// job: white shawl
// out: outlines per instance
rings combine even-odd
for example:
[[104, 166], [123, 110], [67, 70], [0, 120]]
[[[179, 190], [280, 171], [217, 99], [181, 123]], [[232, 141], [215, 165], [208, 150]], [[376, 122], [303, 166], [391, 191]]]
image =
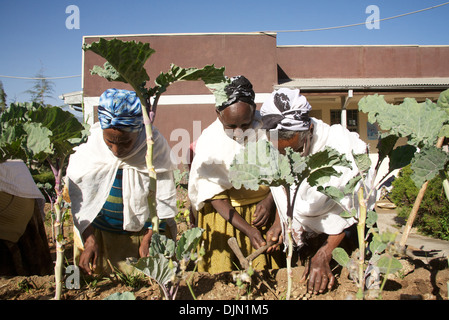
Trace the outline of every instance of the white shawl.
[[[195, 156], [192, 162], [189, 178], [188, 193], [191, 203], [196, 210], [200, 210], [204, 205], [205, 201], [222, 192], [233, 187], [229, 179], [229, 168], [235, 157], [239, 152], [245, 148], [245, 145], [234, 140], [226, 133], [220, 120], [216, 119], [212, 124], [203, 131], [196, 144], [195, 151]], [[264, 130], [259, 130], [261, 127], [260, 114], [256, 110], [255, 120], [253, 121], [252, 128], [245, 131], [244, 135], [248, 137], [248, 140], [257, 139], [267, 139]]]
[[15, 159], [17, 160], [7, 160], [0, 164], [0, 191], [2, 191], [23, 198], [32, 198], [38, 200], [39, 207], [43, 209], [45, 202], [45, 198], [37, 186], [28, 168], [22, 160]]
[[[140, 231], [149, 217], [148, 199], [149, 189], [149, 178], [145, 160], [146, 148], [146, 132], [142, 130], [135, 147], [126, 158], [117, 158], [109, 149], [103, 139], [103, 132], [98, 122], [91, 127], [91, 133], [87, 142], [76, 148], [76, 152], [70, 156], [69, 164], [67, 170], [68, 189], [72, 205], [72, 212], [75, 226], [80, 236], [96, 217], [107, 199], [118, 169], [123, 168], [123, 194], [124, 213], [123, 229], [129, 231]], [[153, 162], [157, 176], [157, 214], [160, 219], [175, 217], [176, 212], [176, 191], [173, 178], [174, 163], [171, 158], [171, 151], [166, 140], [155, 127], [153, 127], [154, 149]]]
[[[300, 247], [303, 243], [301, 238], [304, 231], [319, 234], [323, 233], [328, 234], [338, 234], [356, 222], [355, 218], [346, 219], [341, 217], [340, 214], [343, 210], [337, 203], [311, 186], [305, 181], [300, 184], [294, 205], [293, 212], [292, 231], [295, 244]], [[327, 146], [332, 147], [342, 154], [345, 154], [347, 159], [353, 162], [353, 169], [338, 167], [338, 171], [343, 174], [339, 177], [333, 177], [326, 185], [337, 187], [342, 190], [349, 180], [355, 176], [357, 171], [352, 154], [352, 151], [357, 154], [366, 152], [366, 144], [359, 137], [357, 133], [350, 132], [340, 125], [329, 126], [320, 120], [312, 118], [312, 122], [314, 126], [313, 138], [311, 144], [311, 155], [322, 150]], [[282, 223], [284, 239], [284, 243], [287, 244], [286, 230], [287, 222], [287, 198], [283, 187], [272, 187], [271, 189]], [[351, 195], [343, 199], [343, 207], [348, 208], [353, 207], [353, 201], [355, 201], [354, 206], [358, 207], [357, 199], [353, 199]], [[291, 193], [293, 196], [295, 186], [292, 186]]]

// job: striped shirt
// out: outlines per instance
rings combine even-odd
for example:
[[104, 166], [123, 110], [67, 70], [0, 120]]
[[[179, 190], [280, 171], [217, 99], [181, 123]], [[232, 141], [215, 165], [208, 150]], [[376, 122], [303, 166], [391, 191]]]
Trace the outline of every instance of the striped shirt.
[[[101, 210], [97, 216], [92, 223], [93, 226], [101, 230], [115, 233], [126, 234], [131, 233], [123, 229], [123, 205], [122, 184], [123, 170], [118, 168], [114, 182], [106, 201]], [[151, 228], [152, 225], [150, 221], [147, 221], [144, 226], [144, 228]], [[163, 224], [162, 222], [160, 228], [163, 229]]]

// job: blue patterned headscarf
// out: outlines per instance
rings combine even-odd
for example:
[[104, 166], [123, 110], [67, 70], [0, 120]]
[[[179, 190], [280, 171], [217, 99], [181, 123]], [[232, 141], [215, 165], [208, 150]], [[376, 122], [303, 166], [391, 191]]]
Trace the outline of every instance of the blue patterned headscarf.
[[108, 89], [101, 95], [98, 110], [98, 115], [100, 123], [102, 129], [105, 129], [113, 127], [124, 131], [131, 132], [140, 131], [143, 127], [142, 107], [139, 99], [134, 91], [123, 90], [121, 89]]

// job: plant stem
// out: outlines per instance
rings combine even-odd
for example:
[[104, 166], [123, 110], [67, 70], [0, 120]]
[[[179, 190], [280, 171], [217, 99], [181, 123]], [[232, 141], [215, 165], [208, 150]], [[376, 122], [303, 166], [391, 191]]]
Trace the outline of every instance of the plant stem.
[[195, 266], [189, 278], [186, 282], [190, 292], [194, 300], [197, 300], [192, 288], [190, 284], [191, 279], [192, 281], [193, 276], [196, 271], [197, 267], [197, 264], [195, 264]]
[[55, 212], [56, 218], [54, 224], [55, 233], [56, 237], [56, 252], [55, 275], [55, 281], [56, 285], [55, 298], [56, 300], [60, 300], [62, 292], [62, 274], [64, 255], [64, 248], [62, 231], [63, 227], [62, 216], [61, 212], [60, 205], [62, 198], [59, 194], [55, 203]]
[[[428, 185], [428, 181], [426, 181], [422, 186], [416, 198], [411, 212], [407, 220], [407, 222], [399, 244], [399, 250], [403, 252], [405, 252], [405, 245], [409, 235], [420, 206]], [[436, 146], [437, 148], [441, 148], [443, 144], [444, 140], [444, 137], [440, 137], [437, 142]]]
[[[291, 193], [290, 195], [291, 190], [289, 185], [284, 185], [284, 189], [286, 193], [287, 201], [287, 224], [288, 222], [287, 231], [288, 247], [287, 262], [286, 260], [287, 266], [287, 287], [286, 300], [290, 300], [291, 291], [292, 285], [292, 274], [291, 263], [293, 251], [292, 225], [293, 215], [293, 205], [291, 202]], [[295, 198], [298, 187], [296, 187], [294, 198]]]
[[142, 111], [145, 128], [147, 147], [147, 152], [145, 158], [149, 176], [150, 180], [149, 192], [148, 201], [150, 216], [152, 224], [152, 228], [153, 232], [159, 233], [159, 221], [156, 210], [156, 193], [157, 179], [156, 174], [153, 163], [153, 150], [154, 142], [153, 138], [152, 121], [153, 119], [150, 118], [147, 107], [146, 100], [139, 91], [135, 90], [140, 99], [141, 103], [145, 103], [145, 106], [142, 106]]
[[387, 271], [384, 276], [379, 292], [378, 298], [381, 299], [382, 299], [382, 292], [384, 287], [386, 283], [386, 281], [390, 272], [391, 267], [393, 260], [393, 259], [391, 256], [388, 266]]
[[356, 295], [357, 299], [363, 299], [365, 283], [364, 271], [365, 249], [365, 225], [367, 212], [366, 203], [364, 199], [363, 192], [363, 188], [360, 188], [358, 192], [358, 198], [360, 206], [360, 213], [359, 220], [357, 225], [357, 229], [359, 246], [359, 279], [358, 283], [359, 289]]
[[288, 217], [288, 226], [287, 230], [288, 244], [287, 265], [287, 269], [288, 279], [287, 287], [286, 300], [290, 300], [292, 285], [292, 271], [291, 264], [293, 249], [292, 228], [292, 221], [291, 217]]
[[49, 162], [55, 177], [55, 190], [57, 198], [54, 204], [55, 216], [55, 220], [53, 225], [56, 243], [56, 252], [55, 275], [55, 282], [56, 286], [55, 295], [55, 300], [60, 300], [62, 293], [62, 286], [63, 282], [62, 275], [65, 247], [64, 249], [63, 223], [61, 207], [62, 199], [62, 188], [61, 184], [62, 174], [62, 169], [63, 163], [65, 158], [61, 158], [55, 167], [49, 160]]

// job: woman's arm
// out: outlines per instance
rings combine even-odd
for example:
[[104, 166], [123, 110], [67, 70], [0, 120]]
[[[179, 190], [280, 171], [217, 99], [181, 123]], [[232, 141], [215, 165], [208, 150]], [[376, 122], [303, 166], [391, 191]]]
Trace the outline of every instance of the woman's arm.
[[249, 237], [251, 242], [252, 246], [256, 249], [266, 244], [266, 243], [259, 231], [254, 227], [253, 227], [239, 215], [237, 211], [232, 207], [228, 199], [215, 199], [211, 201], [211, 203], [215, 210], [227, 221], [233, 226], [242, 232]]

